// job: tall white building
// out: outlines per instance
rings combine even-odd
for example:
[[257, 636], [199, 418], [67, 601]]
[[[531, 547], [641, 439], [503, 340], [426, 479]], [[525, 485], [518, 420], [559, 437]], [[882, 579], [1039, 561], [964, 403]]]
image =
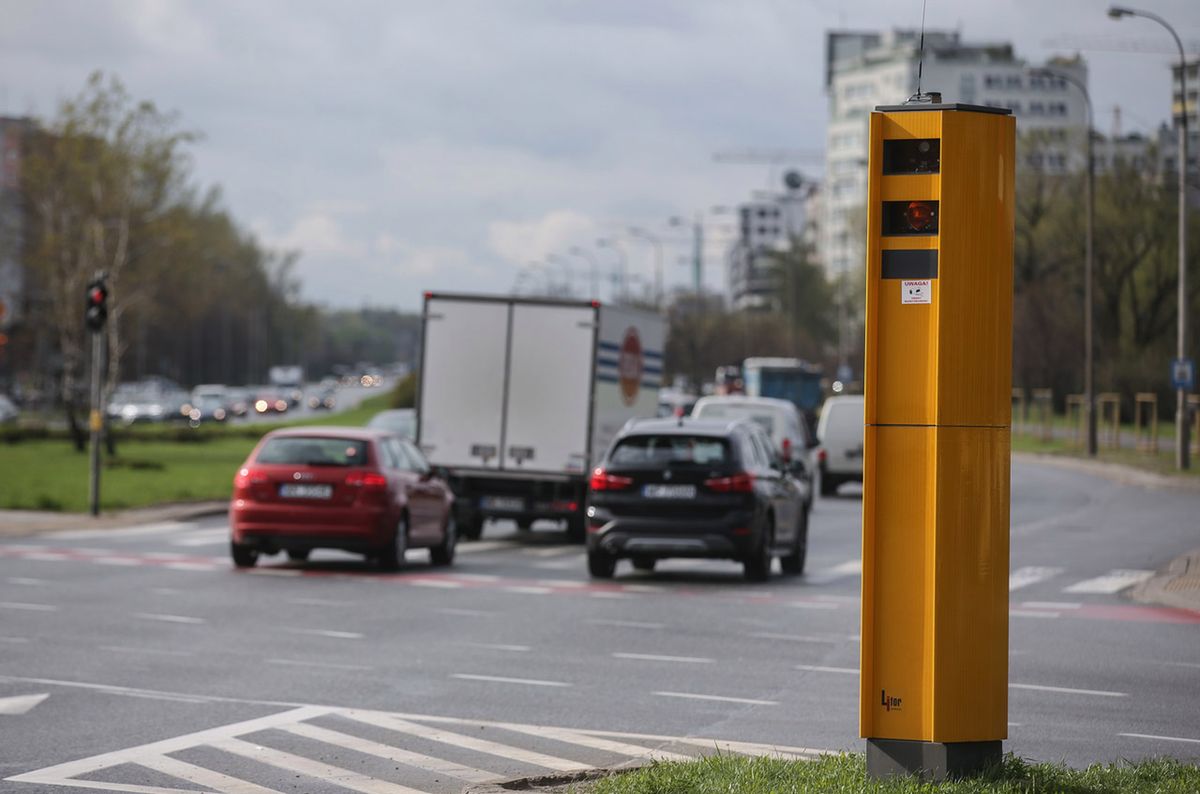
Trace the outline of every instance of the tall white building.
[[[826, 44], [826, 90], [830, 101], [826, 146], [826, 177], [823, 189], [823, 215], [817, 227], [818, 257], [833, 275], [845, 272], [861, 264], [864, 249], [869, 113], [878, 105], [899, 105], [917, 92], [920, 32], [913, 30], [894, 30], [880, 33], [828, 32]], [[1011, 108], [1018, 119], [1018, 135], [1035, 129], [1042, 132], [1038, 149], [1023, 154], [1047, 170], [1064, 170], [1083, 166], [1083, 138], [1086, 128], [1086, 105], [1079, 91], [1066, 80], [1037, 74], [1034, 69], [1045, 68], [1068, 75], [1087, 86], [1087, 68], [1081, 58], [1054, 59], [1038, 67], [1016, 57], [1010, 43], [963, 43], [957, 32], [925, 31], [921, 92], [940, 92], [944, 103], [960, 103]]]

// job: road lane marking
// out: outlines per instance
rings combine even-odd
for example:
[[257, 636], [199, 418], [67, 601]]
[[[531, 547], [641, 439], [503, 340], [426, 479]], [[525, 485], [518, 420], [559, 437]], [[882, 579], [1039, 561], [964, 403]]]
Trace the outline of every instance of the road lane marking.
[[163, 567], [173, 570], [209, 572], [214, 571], [218, 569], [217, 565], [210, 563], [186, 562], [168, 562]]
[[253, 568], [251, 569], [242, 569], [240, 573], [262, 576], [293, 577], [299, 577], [305, 574], [305, 570], [290, 568]]
[[1079, 582], [1065, 588], [1062, 592], [1077, 593], [1106, 594], [1114, 594], [1122, 590], [1142, 582], [1154, 576], [1154, 571], [1135, 569], [1113, 569], [1104, 575]]
[[[43, 678], [7, 676], [0, 676], [0, 681], [19, 682], [77, 688], [109, 694], [159, 700], [197, 704], [220, 702], [247, 703], [251, 701], [211, 696], [176, 693], [121, 686]], [[295, 705], [276, 703], [271, 703], [271, 705]], [[270, 702], [258, 701], [265, 704]]]
[[288, 627], [284, 631], [297, 634], [316, 636], [339, 639], [363, 639], [365, 635], [356, 632], [316, 629], [294, 628]]
[[486, 552], [502, 549], [512, 548], [515, 544], [510, 541], [472, 541], [474, 542], [458, 544], [455, 551], [459, 554]]
[[347, 671], [368, 671], [374, 669], [370, 666], [342, 663], [330, 663], [300, 660], [295, 660], [283, 658], [270, 658], [265, 661], [271, 664], [289, 666], [320, 668]]
[[16, 610], [47, 612], [55, 612], [59, 610], [58, 606], [40, 603], [18, 602], [11, 602], [5, 601], [0, 603], [0, 608]]
[[1151, 735], [1135, 733], [1119, 733], [1120, 736], [1153, 740], [1171, 741], [1176, 742], [1200, 744], [1200, 739], [1181, 737], [1176, 737], [1157, 735]]
[[723, 696], [665, 691], [658, 691], [651, 693], [657, 696], [708, 701], [746, 704], [751, 705], [776, 706], [779, 702], [773, 701]]
[[92, 562], [104, 565], [127, 566], [139, 566], [143, 564], [142, 560], [132, 557], [124, 557], [108, 556], [94, 559]]
[[592, 625], [629, 628], [636, 628], [654, 630], [664, 629], [665, 625], [661, 623], [633, 621], [610, 619], [592, 619], [585, 621]]
[[631, 653], [615, 652], [611, 654], [613, 658], [629, 660], [636, 660], [666, 662], [682, 663], [687, 664], [710, 664], [715, 663], [714, 659], [709, 658]]
[[487, 583], [499, 581], [502, 578], [496, 575], [469, 573], [457, 573], [453, 574], [456, 579], [460, 579]]
[[49, 697], [49, 693], [41, 693], [43, 694], [22, 695], [0, 698], [0, 715], [17, 716], [26, 714]]
[[553, 592], [552, 588], [541, 586], [506, 586], [501, 589], [505, 592], [521, 594], [546, 595]]
[[179, 531], [197, 527], [195, 523], [171, 522], [164, 522], [124, 528], [72, 530], [51, 533], [50, 537], [56, 539], [70, 539], [68, 540], [103, 538], [131, 538], [151, 534], [159, 534]]
[[796, 608], [818, 610], [835, 610], [839, 608], [839, 603], [828, 601], [794, 601], [786, 603], [786, 606]]
[[22, 555], [22, 559], [36, 561], [49, 561], [56, 562], [70, 559], [70, 555], [60, 552], [30, 552]]
[[1062, 573], [1064, 568], [1050, 567], [1026, 566], [1018, 569], [1010, 573], [1009, 582], [1009, 592], [1020, 589], [1051, 578]]
[[694, 760], [692, 757], [667, 751], [605, 739], [575, 730], [507, 723], [499, 726], [505, 730], [591, 748], [635, 758], [647, 758], [658, 761], [679, 761], [684, 762]]
[[1183, 667], [1200, 669], [1200, 663], [1190, 662], [1167, 661], [1161, 663], [1170, 666], [1176, 666]]
[[253, 744], [237, 738], [226, 738], [209, 742], [209, 746], [290, 772], [297, 772], [320, 780], [333, 782], [338, 786], [367, 794], [422, 794], [418, 790], [355, 772], [286, 752]]
[[593, 598], [608, 599], [624, 599], [633, 598], [632, 594], [624, 592], [608, 591], [596, 591], [588, 593], [589, 596]]
[[284, 598], [285, 602], [297, 605], [306, 606], [317, 606], [340, 607], [358, 606], [356, 602], [334, 600], [321, 598], [307, 597], [298, 597], [294, 598]]
[[445, 614], [457, 616], [476, 617], [487, 617], [496, 614], [491, 611], [473, 609], [446, 607], [438, 607], [434, 611]]
[[17, 636], [0, 636], [0, 643], [19, 644], [25, 644], [30, 642], [29, 638]]
[[539, 584], [556, 588], [579, 588], [588, 586], [588, 583], [574, 580], [556, 579], [541, 579], [537, 580]]
[[1021, 603], [1021, 607], [1036, 609], [1061, 610], [1070, 610], [1083, 608], [1083, 604], [1079, 602], [1064, 602], [1042, 601], [1027, 601]]
[[50, 583], [46, 580], [26, 577], [10, 577], [7, 579], [7, 583], [25, 586], [40, 586]]
[[580, 771], [590, 768], [589, 765], [524, 749], [419, 724], [383, 713], [357, 710], [347, 710], [339, 712], [342, 716], [389, 730], [419, 737], [428, 740], [507, 759], [564, 772]]
[[198, 617], [155, 613], [134, 613], [135, 617], [143, 619], [164, 622], [193, 625], [206, 624], [206, 620]]
[[279, 730], [346, 749], [390, 760], [435, 773], [443, 774], [472, 783], [487, 783], [505, 779], [501, 775], [434, 757], [383, 744], [378, 742], [306, 723], [297, 723], [292, 725], [281, 726]]
[[463, 587], [463, 583], [454, 581], [437, 579], [410, 579], [407, 583], [414, 586], [447, 589], [459, 589]]
[[1025, 610], [1012, 608], [1008, 611], [1010, 616], [1046, 619], [1056, 619], [1061, 617], [1061, 613], [1057, 612], [1034, 610]]
[[282, 794], [276, 789], [271, 789], [212, 770], [198, 766], [164, 755], [158, 755], [139, 759], [137, 765], [189, 782], [199, 784], [212, 791], [222, 794]]
[[531, 646], [525, 645], [486, 643], [466, 643], [472, 647], [515, 652], [527, 652], [531, 650]]
[[555, 681], [494, 676], [471, 674], [451, 674], [450, 677], [458, 679], [488, 682], [507, 683], [548, 687], [572, 687], [571, 683]]
[[660, 585], [638, 584], [623, 584], [621, 586], [624, 591], [638, 593], [654, 593], [669, 592], [668, 588]]
[[804, 583], [820, 585], [830, 583], [839, 579], [862, 575], [862, 559], [852, 559], [825, 569], [818, 570], [803, 578]]
[[1039, 691], [1108, 697], [1127, 697], [1128, 693], [1101, 690], [1093, 690], [1039, 685], [1010, 683], [1008, 687], [1012, 688]]
[[819, 672], [854, 675], [859, 675], [859, 670], [856, 668], [851, 668], [824, 666], [807, 665], [796, 665], [795, 669], [804, 671]]
[[168, 656], [177, 657], [186, 657], [193, 656], [194, 652], [186, 651], [161, 649], [127, 646], [101, 645], [97, 647], [101, 650], [118, 653], [128, 653], [140, 655]]
[[834, 637], [827, 637], [811, 635], [791, 635], [768, 632], [754, 632], [747, 635], [754, 638], [761, 639], [795, 642], [805, 642], [831, 644], [839, 644], [845, 640]]
[[582, 557], [583, 555], [579, 553], [577, 549], [568, 547], [552, 547], [548, 548], [525, 549], [524, 553], [528, 555], [544, 558], [555, 557], [570, 554], [575, 554]]

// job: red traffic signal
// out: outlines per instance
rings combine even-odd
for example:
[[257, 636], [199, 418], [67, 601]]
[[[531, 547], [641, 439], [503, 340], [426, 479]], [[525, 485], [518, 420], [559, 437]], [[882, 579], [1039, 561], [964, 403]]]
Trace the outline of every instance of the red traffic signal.
[[918, 201], [913, 201], [908, 203], [904, 216], [909, 227], [916, 232], [928, 231], [936, 228], [936, 212], [935, 205], [930, 202]]
[[106, 322], [108, 313], [107, 304], [108, 290], [103, 280], [98, 279], [90, 283], [87, 288], [86, 298], [85, 321], [88, 328], [93, 332], [98, 332], [102, 330]]

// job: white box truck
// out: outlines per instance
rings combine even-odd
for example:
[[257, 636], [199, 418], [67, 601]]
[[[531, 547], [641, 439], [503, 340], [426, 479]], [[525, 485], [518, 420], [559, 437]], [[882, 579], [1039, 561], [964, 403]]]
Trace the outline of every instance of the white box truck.
[[479, 538], [487, 518], [509, 518], [525, 529], [537, 518], [565, 519], [570, 537], [583, 540], [585, 499], [589, 473], [602, 457], [612, 437], [632, 417], [654, 417], [661, 380], [666, 327], [661, 315], [594, 302], [455, 294], [427, 293], [425, 297], [418, 402], [417, 442], [431, 462], [449, 470], [456, 501], [458, 528], [463, 537]]

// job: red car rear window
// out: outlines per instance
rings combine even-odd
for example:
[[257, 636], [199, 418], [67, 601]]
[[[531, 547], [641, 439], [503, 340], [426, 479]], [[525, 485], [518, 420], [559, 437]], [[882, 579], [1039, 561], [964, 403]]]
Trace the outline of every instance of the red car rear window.
[[255, 462], [261, 464], [275, 464], [344, 467], [364, 466], [368, 461], [368, 441], [362, 440], [316, 437], [289, 436], [269, 439], [258, 454]]

